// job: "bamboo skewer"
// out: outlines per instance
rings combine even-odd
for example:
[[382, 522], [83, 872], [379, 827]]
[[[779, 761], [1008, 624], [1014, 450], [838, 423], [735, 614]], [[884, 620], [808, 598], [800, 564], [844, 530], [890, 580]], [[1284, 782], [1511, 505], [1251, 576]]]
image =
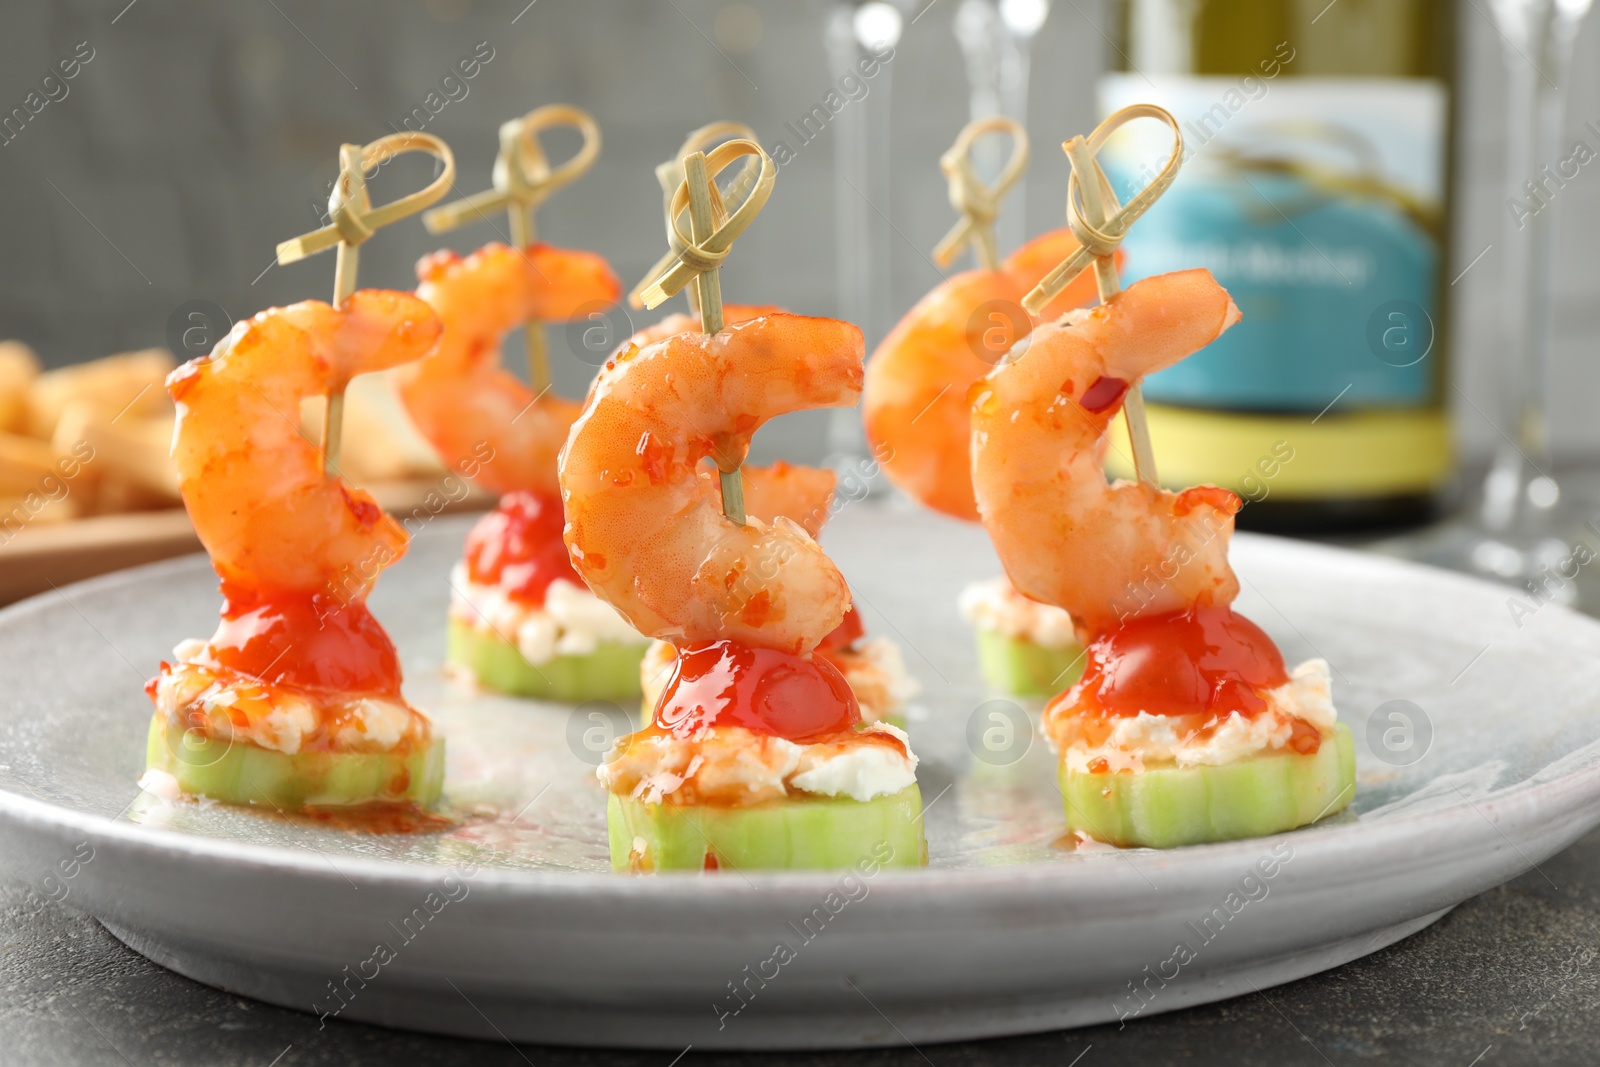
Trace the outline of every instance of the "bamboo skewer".
[[[1021, 177], [1029, 162], [1030, 148], [1026, 130], [1019, 122], [1006, 116], [992, 116], [968, 123], [960, 132], [954, 143], [940, 158], [939, 166], [948, 178], [950, 203], [960, 214], [958, 221], [934, 249], [933, 258], [938, 267], [948, 266], [970, 244], [980, 267], [986, 270], [1000, 269], [1000, 257], [994, 230], [1000, 200]], [[988, 133], [1008, 133], [1013, 139], [1012, 153], [991, 188], [980, 179], [973, 167], [971, 154], [978, 137]]]
[[[644, 308], [642, 293], [652, 279], [667, 268], [673, 258], [683, 252], [684, 245], [674, 223], [672, 204], [674, 194], [683, 178], [683, 163], [692, 152], [707, 152], [720, 142], [731, 140], [759, 141], [751, 127], [735, 121], [718, 121], [703, 126], [691, 132], [672, 158], [657, 166], [655, 173], [663, 191], [663, 207], [669, 252], [628, 295], [628, 304], [636, 309]], [[736, 203], [743, 202], [760, 177], [760, 158], [749, 156], [730, 185], [725, 196]], [[713, 185], [710, 189], [713, 226], [720, 226], [728, 219], [724, 194]], [[697, 286], [689, 286], [684, 290], [692, 313], [700, 314]]]
[[[714, 232], [714, 223], [705, 155], [696, 150], [685, 158], [683, 166], [688, 202], [692, 238], [697, 245], [703, 244]], [[699, 299], [699, 307], [704, 333], [715, 334], [722, 330], [724, 322], [720, 285], [719, 267], [714, 266], [695, 276], [695, 286]]]
[[[492, 188], [428, 212], [422, 221], [430, 233], [439, 234], [478, 219], [487, 219], [488, 212], [504, 209], [508, 214], [510, 242], [520, 253], [537, 240], [535, 214], [550, 193], [580, 177], [593, 165], [602, 147], [599, 126], [589, 113], [568, 104], [545, 105], [501, 125]], [[532, 318], [523, 324], [531, 385], [538, 398], [550, 387], [548, 343], [542, 321]], [[575, 127], [584, 140], [577, 154], [558, 167], [552, 168], [538, 138], [539, 132], [559, 126]]]
[[[1087, 138], [1075, 137], [1062, 144], [1071, 166], [1067, 199], [1068, 224], [1080, 243], [1080, 249], [1051, 272], [1023, 299], [1023, 306], [1035, 316], [1080, 273], [1092, 264], [1102, 304], [1122, 291], [1113, 255], [1134, 222], [1169, 188], [1181, 165], [1183, 150], [1182, 132], [1175, 118], [1164, 109], [1152, 104], [1136, 104], [1119, 110], [1101, 123]], [[1139, 117], [1156, 119], [1168, 125], [1174, 139], [1171, 154], [1163, 169], [1126, 206], [1120, 204], [1095, 157], [1114, 131]], [[1129, 433], [1137, 478], [1153, 487], [1159, 487], [1142, 392], [1136, 384], [1125, 395], [1123, 409]]]
[[[715, 226], [705, 156], [701, 151], [693, 151], [684, 159], [683, 170], [688, 202], [692, 238], [696, 245], [701, 245], [712, 235]], [[698, 306], [703, 332], [713, 336], [724, 328], [724, 316], [720, 285], [720, 268], [713, 267], [696, 275], [693, 291], [698, 295]], [[719, 463], [719, 476], [722, 506], [725, 516], [742, 526], [746, 521], [740, 469], [724, 470]]]
[[[276, 250], [278, 263], [283, 266], [336, 246], [333, 307], [342, 308], [357, 288], [360, 246], [382, 227], [416, 213], [441, 199], [454, 182], [455, 167], [452, 153], [446, 143], [431, 134], [410, 132], [391, 134], [363, 146], [347, 143], [340, 146], [340, 172], [329, 198], [330, 225], [279, 243]], [[366, 184], [366, 171], [405, 152], [426, 152], [442, 162], [441, 172], [426, 188], [374, 209]], [[340, 450], [346, 381], [335, 381], [328, 394], [321, 443], [325, 473], [336, 474]]]
[[[669, 252], [634, 290], [641, 305], [653, 309], [693, 282], [698, 294], [702, 328], [708, 335], [720, 332], [724, 325], [719, 269], [736, 239], [765, 205], [775, 181], [777, 167], [754, 140], [736, 139], [726, 141], [707, 155], [697, 150], [687, 152], [682, 161], [683, 178], [666, 206], [675, 250]], [[748, 155], [759, 160], [756, 176], [730, 213], [715, 183], [715, 176], [735, 161]], [[742, 525], [746, 520], [739, 463], [727, 466], [727, 457], [717, 456], [724, 516]], [[685, 213], [689, 215], [690, 234], [683, 234], [679, 219]], [[719, 215], [719, 204], [726, 214]]]

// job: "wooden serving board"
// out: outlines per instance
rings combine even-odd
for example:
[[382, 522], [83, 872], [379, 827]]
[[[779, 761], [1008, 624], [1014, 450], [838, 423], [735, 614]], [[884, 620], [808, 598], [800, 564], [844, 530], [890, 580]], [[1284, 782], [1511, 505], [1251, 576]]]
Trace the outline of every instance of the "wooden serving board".
[[[201, 544], [183, 508], [97, 516], [55, 523], [42, 523], [22, 529], [0, 548], [0, 605], [97, 575], [201, 550]], [[375, 484], [367, 488], [385, 509], [402, 518], [420, 512], [425, 515], [484, 510], [493, 505], [495, 497], [476, 488], [456, 501], [442, 493], [438, 477]]]

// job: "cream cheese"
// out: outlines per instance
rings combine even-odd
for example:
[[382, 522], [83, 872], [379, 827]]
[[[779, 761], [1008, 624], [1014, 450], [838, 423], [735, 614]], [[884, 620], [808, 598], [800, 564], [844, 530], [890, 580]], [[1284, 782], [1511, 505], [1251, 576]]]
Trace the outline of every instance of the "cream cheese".
[[1296, 719], [1315, 727], [1325, 739], [1330, 736], [1338, 717], [1331, 697], [1331, 680], [1327, 662], [1316, 658], [1295, 667], [1288, 682], [1263, 694], [1268, 707], [1254, 718], [1234, 710], [1205, 730], [1183, 730], [1178, 719], [1142, 712], [1116, 720], [1105, 743], [1091, 746], [1079, 741], [1071, 743], [1061, 755], [1069, 770], [1088, 773], [1090, 765], [1104, 759], [1107, 771], [1143, 771], [1148, 763], [1171, 763], [1179, 767], [1218, 766], [1243, 760], [1262, 752], [1283, 749], [1292, 737]]
[[544, 604], [538, 608], [516, 600], [500, 587], [471, 582], [465, 563], [458, 560], [451, 574], [451, 616], [461, 622], [513, 642], [526, 660], [536, 665], [564, 655], [585, 655], [595, 652], [601, 644], [642, 644], [647, 641], [616, 610], [582, 586], [557, 578], [546, 591]]
[[856, 695], [864, 720], [871, 722], [903, 715], [907, 705], [921, 693], [921, 684], [908, 672], [900, 647], [892, 640], [882, 635], [857, 641], [850, 649], [834, 655], [833, 659]]
[[329, 747], [336, 751], [387, 752], [428, 732], [425, 720], [405, 703], [381, 697], [352, 695], [321, 707], [306, 693], [286, 686], [269, 686], [258, 680], [200, 662], [206, 651], [205, 642], [185, 641], [174, 650], [175, 662], [161, 673], [156, 685], [155, 708], [170, 722], [201, 729], [207, 737], [244, 742], [293, 756], [326, 727], [330, 728]]
[[725, 802], [752, 804], [794, 795], [849, 797], [861, 802], [898, 792], [914, 784], [918, 759], [910, 750], [906, 734], [887, 723], [867, 725], [862, 734], [888, 734], [900, 743], [895, 746], [855, 739], [804, 745], [737, 727], [716, 727], [689, 738], [653, 734], [620, 738], [596, 773], [608, 790], [650, 803], [659, 803], [691, 782], [697, 795]]
[[1072, 648], [1078, 645], [1075, 629], [1070, 614], [1058, 607], [1031, 600], [1017, 591], [1004, 575], [998, 577], [968, 584], [958, 597], [958, 607], [962, 617], [975, 627], [1048, 648]]

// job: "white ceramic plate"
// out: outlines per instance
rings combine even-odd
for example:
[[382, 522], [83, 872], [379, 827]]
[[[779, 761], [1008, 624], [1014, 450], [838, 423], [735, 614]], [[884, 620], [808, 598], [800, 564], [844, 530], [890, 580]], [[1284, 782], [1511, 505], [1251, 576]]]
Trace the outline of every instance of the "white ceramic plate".
[[824, 540], [852, 582], [870, 630], [898, 637], [926, 690], [910, 725], [921, 768], [931, 867], [851, 878], [827, 874], [612, 875], [605, 860], [603, 794], [591, 773], [606, 711], [475, 696], [441, 676], [446, 574], [464, 537], [464, 520], [437, 519], [382, 582], [372, 603], [404, 653], [410, 696], [449, 737], [447, 797], [456, 827], [428, 836], [361, 836], [218, 805], [164, 804], [136, 791], [150, 707], [139, 687], [178, 640], [210, 633], [219, 601], [206, 562], [195, 557], [98, 579], [0, 611], [0, 856], [41, 895], [83, 906], [140, 953], [198, 980], [286, 1006], [401, 1027], [547, 1042], [664, 1047], [833, 1047], [939, 1041], [1080, 1025], [1212, 1001], [1307, 975], [1370, 952], [1427, 925], [1453, 905], [1537, 864], [1600, 822], [1600, 624], [1551, 606], [1516, 621], [1505, 590], [1389, 560], [1270, 539], [1239, 537], [1233, 556], [1246, 588], [1238, 606], [1271, 632], [1291, 661], [1320, 654], [1333, 664], [1336, 702], [1356, 736], [1360, 785], [1351, 811], [1289, 836], [1160, 852], [1065, 848], [1051, 757], [1040, 742], [1010, 767], [975, 759], [966, 737], [990, 724], [968, 631], [953, 609], [959, 587], [998, 570], [979, 528], [857, 503], [836, 517]]

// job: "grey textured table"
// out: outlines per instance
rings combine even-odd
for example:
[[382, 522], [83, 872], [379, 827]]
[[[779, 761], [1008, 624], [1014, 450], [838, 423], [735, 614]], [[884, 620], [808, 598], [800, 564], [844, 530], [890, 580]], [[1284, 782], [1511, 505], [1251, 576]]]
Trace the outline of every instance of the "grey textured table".
[[[840, 1053], [765, 1056], [774, 1066], [823, 1063], [973, 1065], [1035, 1063], [1105, 1067], [1115, 1064], [1311, 1065], [1398, 1062], [1446, 1067], [1500, 1067], [1507, 1064], [1596, 1064], [1600, 1055], [1600, 830], [1536, 870], [1464, 904], [1431, 928], [1399, 944], [1333, 971], [1244, 998], [1112, 1026], [971, 1043]], [[513, 1065], [670, 1065], [672, 1053], [577, 1050], [456, 1040], [335, 1022], [322, 1031], [312, 1016], [244, 1000], [173, 975], [122, 946], [91, 918], [8, 883], [0, 885], [0, 1065], [241, 1065], [285, 1067], [367, 1064]], [[678, 1063], [742, 1063], [754, 1058], [736, 1054], [700, 1057], [691, 1051]]]

